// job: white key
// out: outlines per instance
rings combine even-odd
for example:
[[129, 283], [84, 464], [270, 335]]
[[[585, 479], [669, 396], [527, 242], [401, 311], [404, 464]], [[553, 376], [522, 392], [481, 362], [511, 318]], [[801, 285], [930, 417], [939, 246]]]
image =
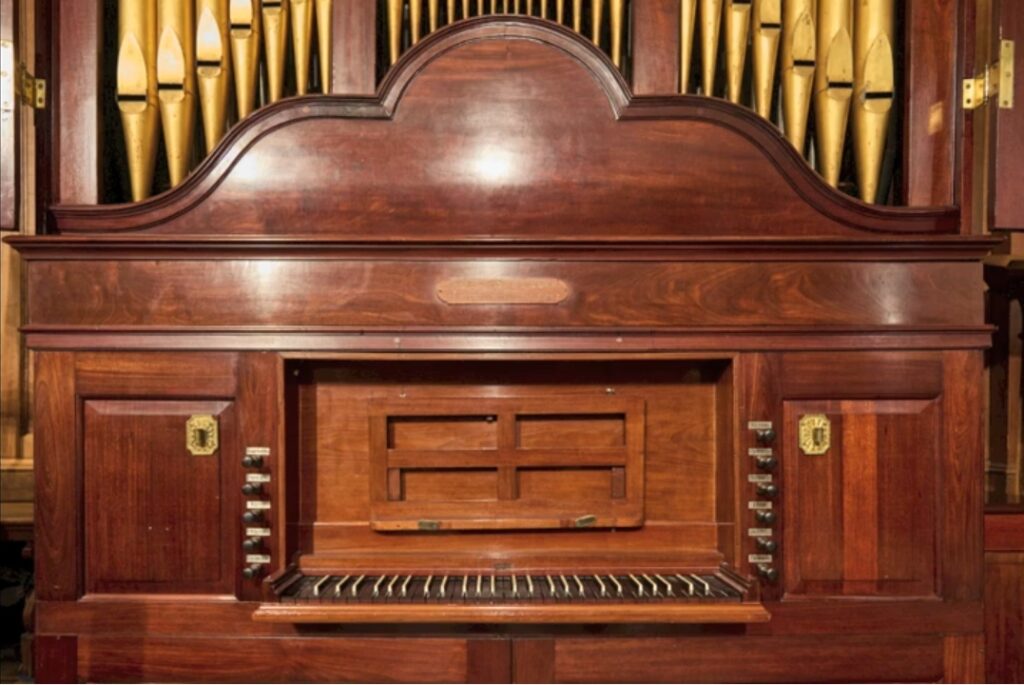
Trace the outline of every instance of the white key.
[[674, 596], [675, 594], [672, 587], [670, 582], [660, 574], [655, 574], [655, 578], [664, 583], [666, 595], [670, 596]]
[[563, 589], [567, 597], [571, 597], [571, 589], [567, 579], [566, 579], [565, 575], [560, 575], [560, 579], [562, 584]]
[[593, 577], [597, 583], [600, 591], [599, 596], [603, 597], [607, 596], [606, 586], [602, 580], [601, 580], [599, 575], [594, 575]]
[[358, 594], [359, 588], [361, 584], [365, 579], [365, 575], [360, 575], [355, 581], [351, 589], [351, 595], [355, 598]]
[[660, 593], [657, 583], [647, 574], [643, 574], [643, 578], [650, 584], [653, 596], [658, 596]]
[[400, 594], [401, 597], [406, 597], [407, 593], [408, 587], [413, 577], [410, 575], [406, 577], [406, 578], [401, 587]]
[[342, 588], [346, 582], [350, 579], [351, 575], [345, 575], [336, 585], [334, 590], [334, 594], [336, 597], [341, 596]]
[[386, 595], [388, 597], [393, 597], [393, 591], [394, 587], [401, 576], [395, 575], [388, 585], [387, 584]]
[[684, 576], [680, 574], [675, 574], [676, 578], [682, 582], [686, 587], [687, 592], [688, 596], [693, 596], [694, 592], [694, 587], [692, 582]]
[[583, 583], [577, 574], [572, 576], [577, 586], [578, 592], [581, 598], [585, 596], [585, 588]]
[[330, 578], [329, 575], [322, 578], [314, 585], [313, 592], [313, 596], [316, 597], [320, 595], [320, 590], [327, 582]]
[[430, 594], [430, 589], [432, 581], [434, 576], [430, 574], [425, 581], [424, 590], [424, 596], [429, 598]]
[[446, 587], [448, 580], [448, 575], [444, 575], [441, 582], [440, 587], [440, 598], [444, 598], [446, 594]]
[[644, 597], [644, 588], [642, 583], [634, 574], [629, 574], [628, 577], [635, 583], [638, 597]]
[[468, 589], [469, 575], [463, 577], [461, 592], [461, 595], [464, 599], [467, 595]]
[[382, 575], [376, 582], [373, 587], [372, 594], [373, 597], [378, 597], [380, 593], [380, 588], [386, 579], [386, 576]]
[[518, 597], [518, 587], [517, 578], [515, 574], [511, 574], [511, 584], [513, 597]]
[[476, 594], [478, 597], [482, 595], [482, 576], [477, 574], [476, 581]]
[[532, 577], [528, 575], [525, 576], [527, 584], [528, 596], [531, 597], [535, 596], [534, 593], [534, 587]]
[[691, 574], [691, 577], [703, 586], [705, 596], [709, 596], [712, 594], [710, 586], [708, 583], [698, 576], [694, 574]]
[[554, 582], [551, 576], [547, 575], [546, 577], [548, 582], [549, 592], [552, 597], [557, 597], [557, 590]]
[[609, 575], [608, 577], [611, 582], [614, 586], [616, 590], [616, 594], [619, 598], [623, 596], [623, 589], [621, 584], [615, 576]]
[[493, 598], [496, 594], [496, 580], [493, 574], [490, 577], [490, 594]]

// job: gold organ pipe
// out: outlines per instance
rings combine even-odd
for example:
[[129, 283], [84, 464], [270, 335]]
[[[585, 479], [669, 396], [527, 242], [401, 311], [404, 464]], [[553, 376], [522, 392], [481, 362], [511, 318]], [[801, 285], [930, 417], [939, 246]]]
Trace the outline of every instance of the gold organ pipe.
[[202, 114], [206, 153], [210, 153], [223, 136], [227, 123], [227, 111], [230, 77], [229, 34], [229, 13], [227, 0], [197, 0], [196, 8], [197, 14], [196, 47], [198, 87]]
[[293, 59], [296, 79], [296, 92], [300, 95], [306, 94], [308, 90], [310, 57], [312, 37], [313, 0], [291, 0], [290, 13], [292, 36]]
[[447, 10], [446, 23], [450, 24], [455, 21], [456, 5], [456, 0], [447, 0], [446, 8]]
[[533, 14], [533, 0], [525, 0], [525, 12], [528, 16]]
[[283, 96], [283, 90], [287, 37], [288, 15], [288, 0], [262, 0], [262, 26], [268, 89], [268, 98], [270, 102], [275, 102]]
[[410, 43], [413, 45], [417, 44], [421, 37], [422, 9], [422, 0], [409, 0]]
[[160, 116], [171, 186], [176, 186], [182, 182], [190, 169], [193, 143], [195, 96], [194, 7], [193, 0], [158, 0], [157, 33], [159, 37], [156, 64], [157, 85]]
[[730, 101], [736, 103], [740, 102], [743, 75], [746, 59], [748, 38], [751, 21], [751, 0], [726, 0], [725, 11], [727, 89], [727, 96]]
[[439, 9], [439, 0], [428, 0], [428, 19], [430, 32], [436, 31], [438, 27]]
[[692, 58], [692, 52], [694, 40], [697, 0], [681, 0], [680, 17], [680, 93], [687, 93], [689, 89]]
[[243, 119], [251, 114], [256, 105], [256, 93], [259, 68], [260, 14], [254, 0], [230, 0], [229, 13], [231, 52], [234, 66], [236, 105], [239, 118]]
[[591, 37], [592, 43], [596, 46], [600, 46], [600, 42], [603, 20], [603, 12], [604, 0], [591, 0], [591, 16], [592, 20], [591, 33]]
[[540, 10], [540, 17], [546, 19], [548, 15], [548, 0], [539, 0]]
[[827, 182], [834, 187], [838, 184], [853, 86], [853, 62], [850, 32], [851, 5], [849, 0], [819, 0], [817, 18], [816, 65], [814, 96], [816, 121], [815, 148], [820, 173]]
[[333, 16], [332, 0], [316, 0], [316, 18], [318, 38], [318, 52], [320, 64], [320, 73], [321, 91], [326, 94], [330, 91], [332, 80]]
[[879, 179], [894, 98], [894, 69], [892, 44], [893, 30], [893, 0], [857, 0], [855, 6], [854, 39], [854, 96], [852, 110], [855, 163], [860, 198], [868, 203], [877, 201]]
[[484, 0], [477, 0], [477, 15], [480, 15], [484, 13]]
[[402, 20], [403, 8], [403, 4], [402, 0], [387, 0], [387, 14], [389, 53], [390, 64], [394, 64], [398, 60], [401, 50]]
[[815, 67], [815, 35], [813, 14], [814, 0], [786, 0], [783, 4], [782, 18], [783, 28], [781, 51], [783, 123], [786, 137], [802, 155], [803, 154]]
[[578, 33], [582, 33], [582, 10], [583, 0], [573, 0], [573, 30]]
[[462, 18], [470, 18], [470, 0], [462, 0]]
[[703, 77], [702, 79], [704, 94], [709, 96], [713, 95], [715, 73], [717, 64], [717, 57], [720, 27], [722, 12], [722, 0], [700, 0], [701, 18], [701, 38]]
[[754, 0], [752, 8], [753, 14], [753, 58], [754, 102], [757, 113], [765, 119], [770, 119], [770, 111], [774, 86], [779, 42], [782, 27], [781, 0]]
[[556, 19], [557, 23], [564, 24], [565, 0], [556, 0]]
[[157, 102], [157, 24], [155, 0], [120, 0], [118, 19], [117, 99], [124, 133], [132, 196], [135, 201], [143, 200], [151, 194], [158, 140], [159, 112]]
[[625, 0], [610, 0], [611, 43], [611, 54], [612, 60], [616, 67], [622, 68], [622, 43], [624, 18]]
[[494, 14], [498, 12], [498, 0], [491, 0], [490, 5], [490, 14]]

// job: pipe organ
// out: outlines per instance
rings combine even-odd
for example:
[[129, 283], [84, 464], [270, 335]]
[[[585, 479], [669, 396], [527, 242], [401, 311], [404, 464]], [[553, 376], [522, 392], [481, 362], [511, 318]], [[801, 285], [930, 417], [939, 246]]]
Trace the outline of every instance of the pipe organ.
[[[429, 681], [434, 682], [973, 681], [980, 637], [983, 361], [992, 331], [984, 324], [982, 258], [996, 242], [977, 233], [972, 121], [957, 94], [933, 89], [976, 67], [962, 16], [946, 24], [891, 0], [370, 0], [110, 0], [117, 14], [116, 65], [60, 62], [54, 118], [98, 107], [59, 134], [45, 233], [7, 240], [25, 259], [27, 345], [35, 351], [38, 679], [60, 681]], [[54, 23], [63, 54], [95, 55], [101, 28], [81, 21], [86, 5], [59, 1]], [[103, 137], [89, 127], [106, 105], [125, 155], [104, 157]], [[131, 191], [105, 204], [103, 182], [123, 171]], [[89, 80], [106, 85], [105, 99], [81, 97]], [[903, 112], [931, 112], [927, 128]]]

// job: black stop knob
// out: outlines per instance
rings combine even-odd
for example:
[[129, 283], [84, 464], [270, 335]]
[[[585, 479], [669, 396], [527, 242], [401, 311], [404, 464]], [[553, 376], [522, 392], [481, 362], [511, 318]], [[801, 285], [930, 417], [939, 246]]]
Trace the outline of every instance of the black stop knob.
[[242, 492], [247, 495], [254, 495], [262, 493], [263, 489], [262, 484], [258, 483], [247, 483], [242, 486]]
[[763, 446], [768, 446], [775, 442], [776, 436], [775, 430], [771, 428], [761, 429], [756, 431], [755, 435], [757, 442]]
[[248, 468], [261, 468], [263, 465], [263, 457], [256, 455], [247, 455], [243, 457], [242, 462], [243, 467]]
[[778, 547], [778, 543], [769, 538], [761, 537], [756, 538], [756, 544], [759, 550], [768, 553], [773, 553]]
[[776, 514], [772, 511], [758, 511], [755, 515], [756, 519], [761, 523], [771, 525], [776, 521]]
[[247, 551], [252, 551], [257, 550], [261, 548], [263, 544], [262, 538], [256, 537], [249, 537], [244, 540], [242, 544], [243, 549]]
[[263, 517], [262, 511], [254, 510], [249, 510], [244, 512], [242, 516], [242, 520], [246, 523], [253, 523], [257, 522], [262, 521]]
[[262, 566], [257, 564], [252, 564], [243, 569], [242, 573], [243, 577], [247, 579], [251, 579], [258, 578], [262, 573]]
[[756, 459], [756, 464], [759, 469], [766, 471], [774, 471], [778, 465], [778, 459], [773, 456], [761, 456]]
[[757, 571], [759, 576], [770, 583], [775, 583], [778, 579], [778, 571], [772, 567], [766, 564], [759, 564], [757, 567]]
[[778, 487], [774, 484], [768, 483], [757, 484], [757, 494], [770, 498], [776, 497], [778, 493]]

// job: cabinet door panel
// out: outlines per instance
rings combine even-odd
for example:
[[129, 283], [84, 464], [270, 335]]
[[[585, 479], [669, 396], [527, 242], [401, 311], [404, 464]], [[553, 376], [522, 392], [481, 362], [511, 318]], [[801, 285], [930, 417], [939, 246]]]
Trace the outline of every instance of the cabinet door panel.
[[[225, 401], [86, 400], [83, 407], [86, 588], [88, 592], [230, 592], [232, 587], [230, 571], [233, 560], [224, 558], [225, 515], [221, 495], [224, 478], [223, 455], [232, 453], [233, 404]], [[195, 456], [186, 447], [186, 421], [197, 414], [211, 414], [219, 421], [220, 445], [213, 455]]]
[[[938, 402], [934, 400], [804, 400], [784, 402], [786, 499], [785, 503], [786, 593], [792, 595], [869, 595], [924, 596], [936, 594], [936, 499], [940, 430]], [[831, 425], [830, 448], [823, 454], [806, 454], [799, 445], [799, 424], [802, 416], [825, 414]]]

